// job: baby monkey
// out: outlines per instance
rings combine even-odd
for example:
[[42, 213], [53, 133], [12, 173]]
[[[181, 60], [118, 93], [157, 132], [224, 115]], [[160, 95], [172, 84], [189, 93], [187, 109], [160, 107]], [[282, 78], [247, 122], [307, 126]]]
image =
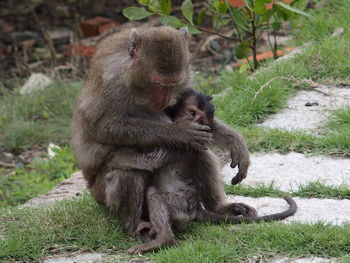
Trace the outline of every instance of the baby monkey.
[[199, 124], [211, 127], [213, 125], [215, 106], [210, 102], [213, 98], [212, 96], [208, 96], [198, 92], [192, 89], [189, 89], [181, 95], [176, 104], [167, 108], [165, 111], [172, 121], [177, 122], [182, 121], [186, 121], [195, 122]]
[[[197, 166], [192, 164], [202, 157], [203, 152], [190, 149], [185, 150], [167, 149], [160, 148], [148, 153], [137, 153], [133, 150], [117, 153], [119, 158], [114, 158], [117, 162], [116, 166], [120, 169], [138, 169], [151, 171], [149, 186], [147, 190], [146, 197], [147, 208], [150, 222], [143, 222], [138, 225], [136, 232], [143, 236], [145, 243], [140, 245], [136, 245], [128, 250], [129, 254], [141, 253], [154, 250], [165, 245], [171, 245], [175, 243], [175, 236], [173, 230], [178, 231], [182, 230], [193, 220], [210, 222], [218, 224], [223, 223], [231, 223], [254, 222], [277, 220], [283, 219], [295, 213], [297, 207], [295, 202], [290, 197], [283, 197], [290, 206], [289, 209], [283, 212], [265, 216], [258, 217], [255, 209], [247, 205], [243, 204], [228, 205], [226, 210], [219, 213], [215, 213], [207, 210], [203, 207], [198, 190], [200, 189], [201, 179], [196, 176], [192, 169]], [[197, 92], [193, 90], [188, 90], [180, 97], [175, 105], [165, 109], [171, 121], [177, 122], [184, 121], [194, 122], [211, 127], [214, 119], [215, 106], [210, 102], [213, 98]], [[207, 153], [212, 154], [208, 149]]]

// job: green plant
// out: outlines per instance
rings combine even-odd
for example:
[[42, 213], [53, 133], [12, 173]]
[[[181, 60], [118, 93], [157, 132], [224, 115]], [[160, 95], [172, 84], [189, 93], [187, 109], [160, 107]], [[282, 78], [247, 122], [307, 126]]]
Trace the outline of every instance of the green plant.
[[[272, 43], [269, 38], [270, 46], [276, 59], [277, 57], [277, 47], [276, 32], [280, 29], [283, 21], [289, 21], [300, 15], [310, 16], [301, 10], [306, 8], [307, 0], [285, 0], [281, 1], [275, 0], [246, 0], [242, 1], [232, 0], [207, 0], [205, 4], [198, 13], [194, 14], [194, 7], [191, 0], [184, 0], [181, 7], [182, 18], [178, 18], [170, 15], [171, 11], [171, 0], [138, 0], [138, 2], [144, 8], [134, 7], [128, 7], [123, 10], [123, 15], [131, 20], [139, 20], [155, 14], [162, 16], [161, 23], [165, 25], [169, 25], [176, 28], [187, 26], [190, 32], [195, 33], [206, 32], [219, 35], [221, 37], [235, 41], [237, 40], [231, 36], [227, 36], [220, 33], [218, 29], [228, 25], [234, 27], [240, 44], [235, 47], [230, 53], [229, 58], [235, 54], [238, 59], [247, 58], [251, 50], [253, 54], [254, 65], [250, 65], [252, 69], [258, 68], [257, 51], [257, 44], [262, 32], [267, 31], [270, 37], [270, 31], [274, 37], [274, 42]], [[211, 17], [212, 28], [207, 28], [202, 25], [206, 17]]]

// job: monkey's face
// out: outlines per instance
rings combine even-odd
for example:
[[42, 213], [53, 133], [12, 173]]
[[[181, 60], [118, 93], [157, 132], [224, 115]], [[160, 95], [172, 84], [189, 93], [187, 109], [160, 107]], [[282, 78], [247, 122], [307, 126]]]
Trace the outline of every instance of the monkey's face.
[[153, 110], [161, 111], [171, 104], [182, 90], [187, 87], [188, 83], [191, 79], [189, 62], [190, 58], [189, 54], [187, 38], [180, 31], [166, 27], [163, 27], [145, 31], [138, 35], [138, 40], [135, 47], [131, 53], [134, 61], [133, 68], [135, 79], [135, 92], [137, 97], [143, 99]]
[[178, 122], [185, 121], [197, 123], [201, 125], [210, 126], [213, 120], [208, 119], [208, 117], [205, 112], [204, 109], [202, 111], [198, 106], [198, 102], [195, 96], [188, 97], [185, 101], [183, 108], [178, 112], [178, 116], [175, 117], [175, 122]]

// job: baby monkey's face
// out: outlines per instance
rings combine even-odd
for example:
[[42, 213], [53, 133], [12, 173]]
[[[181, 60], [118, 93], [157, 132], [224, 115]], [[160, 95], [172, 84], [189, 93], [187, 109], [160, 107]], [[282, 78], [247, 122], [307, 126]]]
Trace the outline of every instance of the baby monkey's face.
[[201, 125], [209, 126], [212, 120], [209, 120], [205, 112], [205, 108], [201, 110], [198, 106], [198, 100], [195, 96], [191, 96], [186, 99], [183, 107], [179, 112], [175, 119], [176, 122], [187, 121], [193, 122], [197, 123]]

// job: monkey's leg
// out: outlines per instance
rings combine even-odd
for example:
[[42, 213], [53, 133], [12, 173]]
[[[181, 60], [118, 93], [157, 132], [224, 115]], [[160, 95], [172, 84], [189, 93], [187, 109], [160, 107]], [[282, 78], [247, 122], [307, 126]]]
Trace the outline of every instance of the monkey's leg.
[[100, 175], [97, 181], [103, 181], [103, 184], [96, 184], [91, 187], [91, 193], [97, 200], [100, 196], [104, 196], [104, 200], [103, 204], [120, 218], [124, 229], [127, 233], [132, 234], [140, 222], [142, 221], [141, 218], [144, 200], [146, 184], [147, 182], [148, 176], [147, 172], [138, 171], [134, 170], [130, 171], [113, 170], [113, 171], [106, 173]]
[[198, 191], [204, 206], [206, 209], [215, 213], [225, 215], [240, 215], [248, 217], [256, 216], [257, 214], [255, 209], [245, 204], [237, 203], [225, 204], [225, 197], [224, 184], [221, 177], [219, 173], [219, 169], [217, 157], [210, 150], [198, 152], [196, 160], [192, 164], [192, 172], [195, 179], [198, 183]]
[[109, 154], [108, 159], [108, 169], [114, 169], [129, 170], [134, 169], [148, 171], [152, 172], [154, 170], [164, 165], [168, 162], [169, 158], [168, 150], [164, 148], [157, 148], [152, 151], [148, 153], [140, 153], [135, 150], [131, 148], [122, 148], [114, 151]]
[[167, 204], [163, 200], [162, 193], [157, 193], [157, 191], [154, 187], [150, 187], [147, 191], [147, 200], [149, 211], [149, 215], [151, 223], [157, 235], [156, 239], [144, 244], [134, 246], [129, 249], [128, 252], [130, 254], [144, 253], [145, 252], [152, 251], [162, 246], [167, 245], [171, 245], [175, 243], [175, 236], [172, 230], [171, 223], [171, 219], [168, 208]]
[[176, 231], [181, 231], [185, 229], [191, 221], [193, 221], [196, 217], [197, 212], [197, 208], [199, 204], [199, 197], [197, 191], [191, 187], [185, 187], [180, 190], [176, 192], [169, 194], [166, 199], [168, 206], [169, 211], [171, 215], [172, 223], [173, 226]]

